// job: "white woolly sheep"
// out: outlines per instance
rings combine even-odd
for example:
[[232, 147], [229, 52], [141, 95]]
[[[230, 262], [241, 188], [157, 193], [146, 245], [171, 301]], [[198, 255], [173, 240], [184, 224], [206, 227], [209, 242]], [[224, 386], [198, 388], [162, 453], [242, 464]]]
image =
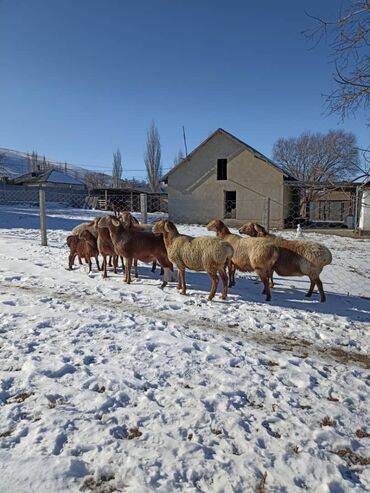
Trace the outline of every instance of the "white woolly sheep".
[[196, 271], [206, 271], [212, 280], [211, 288], [208, 300], [213, 300], [217, 289], [218, 279], [217, 272], [221, 276], [223, 283], [222, 299], [226, 299], [228, 290], [227, 276], [225, 270], [225, 265], [228, 264], [233, 254], [233, 248], [228, 242], [207, 236], [199, 237], [193, 237], [185, 235], [181, 235], [173, 222], [166, 220], [161, 220], [154, 225], [153, 230], [154, 234], [159, 235], [163, 234], [164, 242], [166, 247], [169, 260], [178, 268], [179, 274], [179, 280], [178, 289], [180, 289], [182, 294], [186, 295], [185, 268]]
[[[320, 294], [320, 301], [325, 303], [326, 299], [321, 279], [319, 277], [324, 267], [332, 262], [332, 255], [329, 249], [324, 245], [320, 243], [306, 240], [289, 240], [268, 233], [262, 226], [257, 223], [247, 223], [240, 228], [239, 232], [243, 234], [247, 234], [253, 237], [269, 238], [278, 249], [279, 253], [279, 257], [272, 269], [279, 275], [284, 276], [308, 276], [310, 280], [310, 288], [306, 295], [309, 298], [312, 294], [316, 284]], [[271, 284], [273, 287], [273, 278], [271, 272]]]

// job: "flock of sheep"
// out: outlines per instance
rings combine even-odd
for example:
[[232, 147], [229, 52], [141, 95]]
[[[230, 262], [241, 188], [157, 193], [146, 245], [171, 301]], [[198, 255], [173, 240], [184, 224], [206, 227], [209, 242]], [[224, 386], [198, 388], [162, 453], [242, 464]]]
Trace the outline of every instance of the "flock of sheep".
[[136, 278], [138, 276], [137, 261], [152, 263], [153, 272], [159, 262], [163, 276], [162, 288], [167, 285], [172, 275], [174, 265], [178, 271], [178, 288], [182, 294], [186, 294], [185, 270], [206, 271], [212, 280], [208, 301], [215, 297], [220, 274], [223, 284], [221, 298], [226, 299], [229, 288], [235, 285], [235, 271], [254, 272], [259, 276], [264, 286], [263, 292], [268, 302], [271, 298], [270, 288], [273, 288], [273, 271], [282, 276], [308, 276], [310, 280], [310, 288], [306, 295], [310, 298], [316, 285], [320, 294], [320, 301], [324, 302], [326, 298], [320, 277], [323, 267], [331, 263], [332, 257], [330, 250], [320, 243], [306, 240], [289, 240], [268, 233], [263, 227], [256, 223], [247, 223], [239, 229], [239, 233], [250, 236], [245, 237], [232, 233], [223, 221], [215, 219], [208, 223], [207, 230], [215, 232], [216, 236], [193, 237], [179, 233], [174, 223], [168, 220], [161, 220], [153, 224], [141, 224], [128, 212], [123, 212], [118, 216], [109, 215], [97, 218], [89, 223], [83, 223], [75, 227], [67, 238], [67, 243], [70, 249], [68, 268], [72, 269], [76, 255], [89, 264], [89, 273], [92, 267], [90, 259], [95, 258], [100, 271], [98, 255], [103, 257], [102, 271], [103, 277], [107, 277], [107, 265], [112, 266], [116, 274], [119, 259], [121, 259], [126, 284], [131, 282], [131, 269], [134, 264]]

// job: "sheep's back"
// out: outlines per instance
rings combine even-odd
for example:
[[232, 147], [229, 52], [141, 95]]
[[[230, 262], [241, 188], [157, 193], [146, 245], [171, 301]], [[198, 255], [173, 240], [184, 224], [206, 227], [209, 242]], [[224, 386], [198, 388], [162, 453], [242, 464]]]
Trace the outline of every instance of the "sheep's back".
[[88, 231], [96, 238], [98, 235], [98, 233], [95, 227], [94, 223], [90, 223], [92, 222], [88, 223], [82, 223], [78, 225], [73, 228], [70, 234], [79, 236], [82, 232], [87, 230]]
[[285, 249], [293, 252], [297, 254], [304, 259], [312, 264], [317, 267], [324, 267], [325, 265], [329, 265], [332, 261], [332, 255], [330, 250], [324, 245], [320, 243], [307, 240], [288, 240], [275, 237], [275, 243], [276, 245]]
[[179, 235], [173, 242], [168, 251], [169, 259], [180, 268], [186, 268], [197, 271], [214, 270], [224, 265], [227, 259], [232, 257], [233, 253], [233, 247], [227, 242], [214, 237], [207, 236], [194, 238], [182, 235]]
[[239, 269], [249, 271], [253, 270], [257, 267], [265, 266], [270, 263], [272, 264], [276, 261], [277, 255], [276, 248], [270, 238], [250, 237], [240, 237], [236, 235], [231, 235], [226, 238], [232, 245], [234, 249], [233, 261]]

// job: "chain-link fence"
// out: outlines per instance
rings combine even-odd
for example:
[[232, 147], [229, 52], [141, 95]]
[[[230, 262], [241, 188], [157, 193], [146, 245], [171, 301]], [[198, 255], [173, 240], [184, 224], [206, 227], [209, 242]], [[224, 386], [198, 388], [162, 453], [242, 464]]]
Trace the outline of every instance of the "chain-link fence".
[[[90, 191], [69, 189], [59, 187], [42, 188], [45, 198], [45, 229], [42, 233], [43, 243], [47, 241], [46, 230], [53, 217], [62, 215], [65, 209], [76, 211], [82, 219], [86, 213], [86, 219], [92, 217], [91, 210], [97, 216], [125, 211], [130, 211], [142, 222], [152, 223], [161, 218], [169, 218], [179, 225], [181, 231], [194, 235], [210, 234], [204, 227], [211, 219], [220, 218], [231, 228], [236, 228], [248, 222], [258, 223], [268, 231], [290, 239], [301, 238], [307, 240], [319, 241], [329, 247], [333, 255], [333, 263], [325, 268], [322, 275], [328, 292], [370, 297], [370, 268], [368, 260], [370, 241], [367, 236], [359, 236], [359, 231], [370, 231], [370, 190], [357, 185], [322, 186], [293, 183], [285, 186], [284, 194], [278, 201], [275, 196], [267, 197], [260, 196], [254, 200], [247, 199], [235, 192], [225, 192], [219, 201], [213, 198], [189, 196], [172, 198], [171, 193], [144, 193], [131, 189]], [[39, 214], [39, 187], [31, 187], [0, 185], [0, 206], [5, 214], [22, 206], [34, 210], [34, 216]], [[283, 284], [289, 286], [296, 281], [287, 277]], [[305, 288], [308, 283], [300, 278], [299, 284]]]

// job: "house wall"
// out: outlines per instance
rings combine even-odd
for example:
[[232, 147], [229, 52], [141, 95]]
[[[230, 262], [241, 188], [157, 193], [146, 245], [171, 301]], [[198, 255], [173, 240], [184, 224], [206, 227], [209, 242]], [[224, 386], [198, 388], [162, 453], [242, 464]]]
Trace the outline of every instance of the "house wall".
[[[256, 221], [264, 224], [267, 197], [270, 197], [270, 226], [282, 226], [284, 205], [284, 195], [283, 174], [257, 156], [243, 145], [224, 134], [217, 134], [194, 154], [191, 158], [171, 174], [168, 179], [169, 215], [174, 221], [182, 222], [206, 223], [215, 217], [224, 218], [224, 195], [226, 191], [236, 191], [236, 209], [235, 220], [239, 222]], [[227, 173], [227, 180], [217, 180], [217, 162], [218, 158], [228, 158]]]

